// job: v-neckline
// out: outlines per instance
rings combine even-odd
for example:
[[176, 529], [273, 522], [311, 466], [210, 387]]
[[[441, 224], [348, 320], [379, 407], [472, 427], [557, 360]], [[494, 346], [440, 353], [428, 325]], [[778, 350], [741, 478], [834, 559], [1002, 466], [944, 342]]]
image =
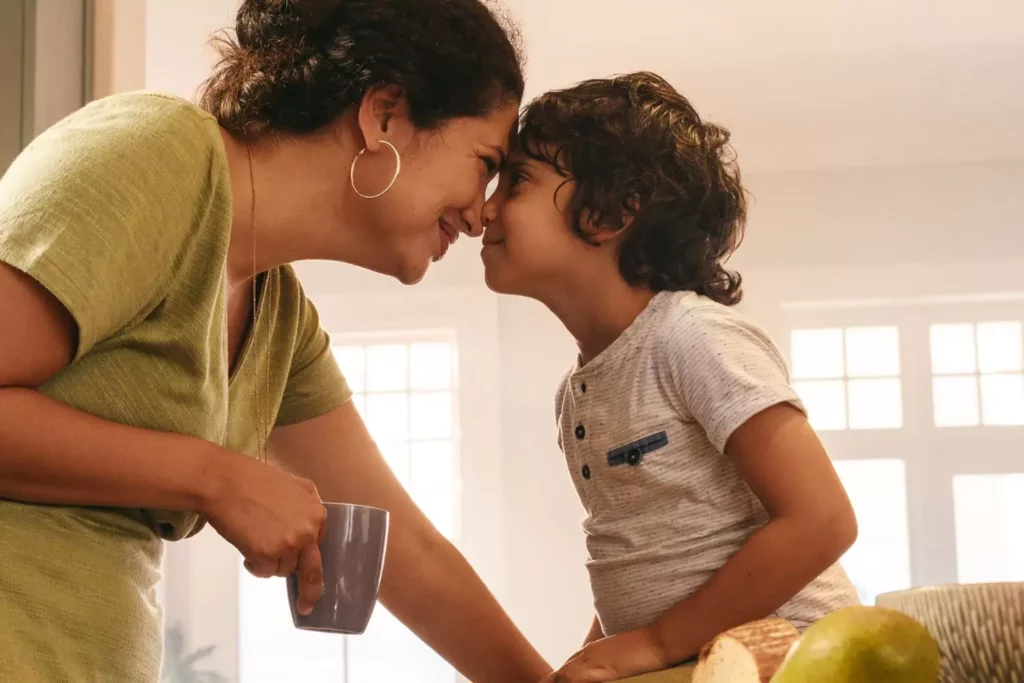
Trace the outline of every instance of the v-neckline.
[[[257, 275], [254, 285], [257, 289], [255, 307], [252, 313], [252, 319], [250, 325], [234, 363], [233, 367], [230, 367], [231, 359], [231, 348], [227, 349], [229, 368], [228, 383], [229, 389], [233, 384], [247, 360], [255, 341], [256, 334], [258, 331], [267, 291], [266, 283], [272, 274], [271, 270]], [[227, 314], [225, 310], [225, 327], [227, 327]]]

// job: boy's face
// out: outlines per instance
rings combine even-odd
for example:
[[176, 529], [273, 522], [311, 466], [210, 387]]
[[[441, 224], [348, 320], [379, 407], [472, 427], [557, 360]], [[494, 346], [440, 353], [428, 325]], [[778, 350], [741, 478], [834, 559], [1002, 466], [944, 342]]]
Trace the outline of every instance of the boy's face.
[[593, 248], [572, 232], [567, 206], [574, 190], [574, 183], [561, 175], [550, 165], [513, 150], [505, 168], [499, 176], [499, 184], [483, 208], [484, 233], [481, 256], [485, 269], [485, 279], [489, 288], [496, 292], [526, 296], [544, 301], [581, 271], [595, 257]]

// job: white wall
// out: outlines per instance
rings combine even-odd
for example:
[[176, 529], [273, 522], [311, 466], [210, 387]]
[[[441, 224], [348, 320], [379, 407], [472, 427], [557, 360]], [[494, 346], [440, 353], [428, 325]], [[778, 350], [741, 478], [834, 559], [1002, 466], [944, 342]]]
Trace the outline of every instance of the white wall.
[[237, 0], [130, 0], [134, 2], [144, 2], [146, 8], [145, 39], [145, 87], [178, 95], [191, 100], [198, 87], [207, 76], [215, 59], [215, 52], [209, 45], [209, 40], [214, 33], [233, 26]]
[[93, 78], [91, 98], [96, 99], [117, 93], [144, 89], [146, 83], [145, 75], [146, 61], [146, 3], [135, 0], [93, 0]]
[[[322, 307], [326, 324], [336, 331], [360, 331], [382, 327], [450, 326], [459, 330], [463, 386], [462, 405], [465, 550], [518, 623], [552, 662], [562, 660], [578, 646], [589, 624], [591, 607], [583, 562], [585, 554], [579, 522], [582, 514], [555, 443], [552, 395], [559, 376], [573, 358], [573, 343], [544, 309], [529, 301], [494, 297], [484, 290], [475, 245], [461, 242], [416, 290], [406, 290], [386, 279], [334, 264], [304, 264], [300, 269], [306, 287]], [[747, 241], [735, 263], [747, 276], [748, 296], [743, 308], [777, 335], [786, 334], [786, 317], [781, 304], [794, 301], [1024, 291], [1024, 232], [1020, 228], [1024, 207], [1024, 161], [1008, 161], [759, 174], [747, 178], [755, 198]], [[208, 34], [232, 21], [232, 0], [149, 0], [147, 4], [146, 86], [190, 97], [207, 72], [212, 54], [202, 46]], [[171, 557], [189, 577], [177, 602], [170, 595], [172, 615], [189, 619], [202, 642], [230, 638], [237, 614], [228, 575], [203, 575], [179, 553]], [[230, 558], [230, 551], [207, 536], [190, 546], [196, 556]], [[223, 672], [235, 672], [231, 646], [218, 655]]]

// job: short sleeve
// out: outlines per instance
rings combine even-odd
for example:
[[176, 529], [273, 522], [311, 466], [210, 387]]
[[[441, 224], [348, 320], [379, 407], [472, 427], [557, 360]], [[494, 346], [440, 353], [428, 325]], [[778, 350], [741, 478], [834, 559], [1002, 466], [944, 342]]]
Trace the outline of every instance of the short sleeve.
[[351, 399], [352, 393], [332, 353], [329, 336], [321, 325], [318, 313], [313, 303], [301, 293], [300, 311], [293, 355], [284, 394], [276, 422], [279, 427], [302, 422], [326, 414]]
[[710, 306], [688, 310], [669, 335], [665, 347], [666, 359], [684, 408], [704, 429], [715, 448], [723, 453], [728, 440], [737, 429], [757, 414], [779, 403], [789, 403], [804, 412], [803, 404], [790, 384], [788, 366], [780, 351], [764, 331], [732, 311]]
[[153, 95], [134, 94], [99, 101], [71, 115], [33, 141], [12, 164], [0, 182], [0, 260], [34, 278], [63, 304], [79, 326], [76, 359], [152, 310], [166, 293], [194, 228], [210, 208], [216, 184], [227, 182], [215, 124], [186, 102]]

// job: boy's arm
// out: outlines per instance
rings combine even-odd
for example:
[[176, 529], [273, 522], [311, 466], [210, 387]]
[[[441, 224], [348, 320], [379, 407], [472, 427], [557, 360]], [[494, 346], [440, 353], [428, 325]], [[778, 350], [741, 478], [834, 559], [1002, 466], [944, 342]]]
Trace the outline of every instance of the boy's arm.
[[727, 629], [771, 614], [842, 556], [856, 538], [856, 522], [850, 503], [827, 454], [802, 413], [788, 403], [781, 403], [760, 412], [735, 431], [726, 444], [726, 452], [735, 461], [744, 479], [761, 501], [771, 518], [699, 591], [679, 602], [649, 627], [591, 643], [546, 681], [550, 683], [576, 681], [608, 681], [666, 668], [696, 655], [703, 644]]
[[762, 329], [738, 315], [716, 308], [695, 309], [676, 323], [665, 347], [664, 360], [681, 407], [699, 423], [716, 449], [731, 460], [770, 518], [699, 590], [658, 619], [649, 629], [670, 664], [695, 655], [703, 644], [726, 629], [772, 614], [841, 557], [856, 539], [856, 522], [850, 502], [822, 444], [808, 422], [798, 396], [790, 384], [785, 357]]
[[829, 458], [803, 414], [788, 404], [779, 404], [753, 417], [732, 435], [725, 449], [770, 515], [770, 521], [750, 538], [732, 558], [696, 593], [677, 604], [648, 629], [669, 665], [692, 657], [707, 640], [728, 629], [773, 613], [840, 558], [856, 539], [857, 527], [853, 509]]

